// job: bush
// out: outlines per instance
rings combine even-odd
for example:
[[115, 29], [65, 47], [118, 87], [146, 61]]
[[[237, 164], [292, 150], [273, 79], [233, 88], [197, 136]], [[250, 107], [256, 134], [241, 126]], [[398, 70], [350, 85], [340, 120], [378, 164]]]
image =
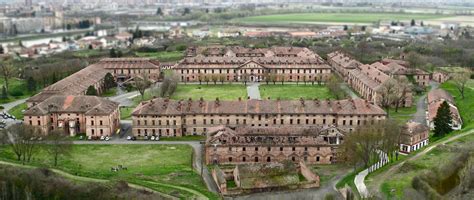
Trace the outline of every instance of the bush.
[[0, 110], [3, 110], [4, 108], [5, 107], [0, 105]]
[[11, 89], [9, 92], [10, 95], [16, 97], [23, 96], [24, 94], [22, 90], [15, 89]]

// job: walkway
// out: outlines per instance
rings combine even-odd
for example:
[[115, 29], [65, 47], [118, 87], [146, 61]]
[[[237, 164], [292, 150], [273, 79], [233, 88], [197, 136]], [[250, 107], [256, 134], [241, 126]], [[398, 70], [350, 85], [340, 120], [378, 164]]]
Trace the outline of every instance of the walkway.
[[340, 86], [341, 89], [344, 90], [347, 95], [353, 99], [355, 99], [359, 98], [357, 94], [346, 84], [348, 83], [341, 83]]
[[261, 98], [259, 90], [259, 83], [252, 83], [248, 86], [247, 87], [247, 94], [250, 98], [251, 99], [261, 100]]
[[[417, 106], [417, 110], [412, 119], [414, 121], [426, 125], [426, 111], [427, 107], [426, 102], [426, 94], [425, 94], [419, 98], [416, 105]], [[430, 91], [431, 91], [438, 88], [439, 84], [439, 83], [432, 81], [430, 81], [430, 87], [431, 85]]]
[[369, 196], [369, 192], [364, 182], [366, 177], [369, 173], [374, 171], [380, 168], [386, 164], [388, 163], [389, 159], [388, 160], [388, 155], [384, 152], [377, 150], [380, 159], [379, 161], [368, 168], [357, 174], [354, 180], [355, 185], [359, 193], [362, 198], [368, 198]]

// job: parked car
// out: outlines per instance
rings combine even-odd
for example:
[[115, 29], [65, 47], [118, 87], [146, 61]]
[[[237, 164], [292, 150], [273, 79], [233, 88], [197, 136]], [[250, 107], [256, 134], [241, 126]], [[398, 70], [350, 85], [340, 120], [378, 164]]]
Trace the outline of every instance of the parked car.
[[88, 138], [88, 140], [92, 140], [92, 136], [88, 136], [87, 140]]
[[101, 135], [100, 140], [104, 140], [105, 138], [106, 137], [102, 136]]
[[155, 136], [151, 136], [150, 139], [151, 140], [155, 140]]
[[144, 136], [144, 140], [148, 140], [148, 136]]
[[105, 141], [109, 141], [111, 139], [108, 137], [109, 136], [105, 137]]
[[82, 135], [79, 137], [79, 140], [83, 140], [84, 139]]
[[131, 140], [132, 138], [132, 136], [127, 136], [127, 140]]
[[133, 141], [137, 140], [136, 139], [136, 137], [134, 136], [130, 139]]
[[160, 140], [159, 136], [156, 136], [155, 141], [159, 141]]

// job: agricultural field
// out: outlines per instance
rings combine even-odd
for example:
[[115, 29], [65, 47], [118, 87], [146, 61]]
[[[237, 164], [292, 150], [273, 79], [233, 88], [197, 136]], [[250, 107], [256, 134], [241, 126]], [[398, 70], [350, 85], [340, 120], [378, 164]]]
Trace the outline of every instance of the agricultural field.
[[289, 14], [267, 15], [238, 18], [233, 21], [246, 24], [279, 24], [300, 23], [304, 23], [308, 24], [315, 23], [315, 24], [324, 22], [325, 23], [342, 23], [360, 24], [358, 23], [366, 24], [370, 24], [381, 20], [383, 21], [412, 20], [410, 19], [420, 20], [424, 20], [435, 19], [444, 17], [448, 17], [447, 15], [433, 14], [415, 14], [409, 13], [405, 14], [395, 13], [298, 13], [294, 14]]
[[321, 99], [334, 99], [334, 97], [331, 93], [327, 87], [320, 85], [310, 85], [312, 84], [305, 85], [302, 83], [298, 85], [294, 84], [290, 84], [278, 85], [280, 84], [273, 85], [269, 84], [269, 85], [262, 84], [259, 86], [260, 92], [262, 99], [267, 99], [269, 96], [271, 99], [275, 99], [279, 98], [283, 100], [297, 100], [301, 98], [306, 99], [312, 99], [316, 98]]
[[[43, 150], [39, 150], [30, 164], [34, 166], [58, 169], [73, 175], [98, 179], [115, 180], [121, 180], [140, 185], [183, 199], [187, 199], [199, 197], [208, 197], [212, 199], [218, 198], [208, 191], [200, 176], [192, 169], [192, 147], [185, 145], [131, 145], [74, 145], [70, 156], [58, 159], [58, 166], [54, 167], [52, 158]], [[0, 148], [0, 160], [17, 163], [15, 155], [9, 146], [4, 146]], [[127, 170], [111, 171], [112, 166], [116, 168], [120, 165], [127, 168]]]
[[202, 85], [192, 84], [194, 85], [187, 85], [179, 84], [175, 93], [170, 97], [176, 100], [193, 98], [191, 99], [195, 100], [199, 100], [202, 96], [206, 100], [215, 100], [217, 97], [221, 100], [237, 100], [240, 96], [243, 100], [247, 98], [247, 93], [246, 86], [239, 84], [219, 84], [215, 85], [211, 83], [207, 85], [203, 83]]
[[166, 62], [177, 61], [181, 60], [184, 56], [182, 51], [162, 51], [158, 52], [136, 52], [135, 54], [139, 57], [144, 57], [156, 59], [162, 62]]

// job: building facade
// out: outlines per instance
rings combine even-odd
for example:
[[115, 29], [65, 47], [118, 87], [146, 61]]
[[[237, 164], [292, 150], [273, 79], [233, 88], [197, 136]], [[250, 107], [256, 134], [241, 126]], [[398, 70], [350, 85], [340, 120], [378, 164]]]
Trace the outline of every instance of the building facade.
[[297, 163], [302, 161], [312, 164], [330, 164], [336, 161], [335, 157], [337, 147], [343, 142], [344, 133], [339, 129], [333, 126], [313, 126], [304, 128], [290, 127], [238, 127], [233, 129], [225, 126], [222, 126], [213, 128], [209, 131], [205, 146], [205, 152], [206, 164], [234, 164], [257, 163], [265, 163], [291, 161]]
[[159, 98], [140, 103], [132, 113], [133, 135], [138, 137], [151, 136], [177, 137], [187, 135], [204, 135], [208, 132], [209, 128], [221, 125], [236, 126], [265, 127], [276, 127], [289, 126], [294, 127], [324, 125], [334, 125], [350, 133], [356, 126], [371, 123], [377, 120], [385, 119], [386, 115], [385, 111], [379, 107], [361, 99], [333, 100], [295, 100], [291, 101], [283, 100], [249, 100], [221, 101], [217, 99], [214, 101], [205, 101], [201, 99], [196, 101], [191, 99], [185, 100], [174, 100]]
[[95, 137], [106, 136], [110, 136], [115, 133], [116, 130], [120, 128], [120, 120], [119, 105], [118, 103], [94, 96], [74, 96], [70, 95], [66, 96], [58, 95], [50, 97], [44, 101], [28, 109], [24, 113], [24, 118], [23, 123], [26, 124], [39, 127], [47, 134], [53, 130], [63, 130], [66, 135], [74, 136], [78, 133], [84, 133], [88, 136]]
[[183, 82], [205, 82], [215, 80], [219, 82], [246, 82], [275, 81], [295, 82], [300, 81], [323, 81], [327, 80], [332, 70], [319, 55], [306, 48], [290, 47], [282, 47], [254, 49], [239, 47], [216, 47], [212, 48], [190, 48], [185, 52], [186, 57], [172, 68]]
[[428, 145], [429, 139], [429, 128], [426, 126], [416, 122], [407, 122], [403, 128], [401, 133], [400, 140], [400, 152], [405, 153], [409, 153], [417, 150], [427, 145]]

